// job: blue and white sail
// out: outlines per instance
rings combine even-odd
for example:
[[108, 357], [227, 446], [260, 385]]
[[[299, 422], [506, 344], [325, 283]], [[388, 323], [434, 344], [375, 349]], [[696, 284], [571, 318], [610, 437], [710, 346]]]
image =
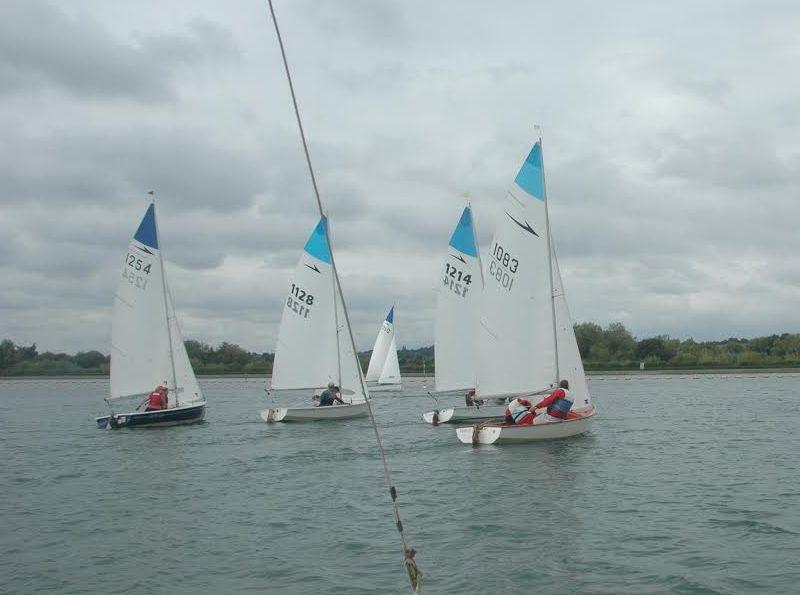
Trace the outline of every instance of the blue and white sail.
[[115, 298], [112, 319], [110, 387], [111, 399], [148, 395], [157, 385], [166, 385], [169, 390], [168, 398], [170, 407], [205, 402], [187, 355], [170, 294], [166, 285], [157, 229], [155, 204], [151, 202], [123, 258], [121, 277]]
[[489, 251], [484, 291], [481, 298], [476, 389], [479, 396], [500, 396], [522, 394], [543, 390], [557, 382], [557, 360], [550, 255], [550, 242], [547, 215], [541, 141], [537, 141], [527, 156], [506, 195]]
[[308, 240], [290, 282], [289, 291], [284, 304], [273, 367], [271, 386], [277, 390], [310, 389], [324, 388], [330, 381], [341, 387], [344, 393], [353, 395], [353, 402], [363, 400], [358, 362], [349, 341], [341, 294], [335, 280], [328, 238], [328, 220], [322, 216]]
[[392, 306], [380, 328], [372, 351], [365, 380], [370, 383], [385, 384], [400, 384], [401, 380], [396, 344], [394, 320], [394, 306]]
[[435, 333], [435, 385], [438, 392], [470, 389], [475, 387], [478, 302], [483, 288], [483, 281], [480, 258], [475, 234], [471, 206], [466, 206], [451, 236], [447, 251], [441, 268], [437, 302]]

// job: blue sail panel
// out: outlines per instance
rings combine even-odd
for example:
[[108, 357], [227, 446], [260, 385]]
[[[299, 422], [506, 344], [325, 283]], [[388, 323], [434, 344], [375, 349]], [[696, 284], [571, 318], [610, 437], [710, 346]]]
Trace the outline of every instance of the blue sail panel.
[[394, 309], [394, 305], [393, 305], [386, 317], [386, 322], [393, 323], [393, 317]]
[[327, 221], [325, 217], [322, 217], [315, 228], [304, 247], [304, 251], [311, 256], [327, 264], [331, 264], [331, 256], [327, 238]]
[[142, 244], [151, 248], [158, 249], [158, 242], [156, 230], [155, 211], [153, 202], [151, 203], [148, 208], [134, 236], [134, 239]]
[[543, 169], [542, 160], [541, 143], [537, 141], [527, 157], [515, 179], [515, 183], [523, 189], [528, 194], [537, 199], [544, 201], [545, 197], [544, 190]]
[[460, 219], [450, 239], [449, 245], [453, 248], [465, 254], [473, 257], [477, 257], [477, 250], [473, 230], [471, 210], [470, 207], [465, 207]]

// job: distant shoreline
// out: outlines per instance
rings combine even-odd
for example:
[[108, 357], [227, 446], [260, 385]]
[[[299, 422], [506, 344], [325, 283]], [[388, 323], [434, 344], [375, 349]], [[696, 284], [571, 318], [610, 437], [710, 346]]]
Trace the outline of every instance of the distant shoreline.
[[[680, 369], [672, 368], [668, 369], [600, 370], [587, 371], [586, 376], [647, 376], [670, 375], [684, 376], [695, 375], [717, 375], [721, 374], [730, 375], [772, 374], [776, 373], [800, 374], [800, 368], [792, 367], [771, 368], [723, 368], [701, 369]], [[74, 375], [56, 375], [0, 376], [0, 381], [15, 380], [51, 380], [88, 379], [107, 380], [110, 376], [98, 374], [78, 374]], [[196, 375], [200, 379], [222, 379], [227, 378], [266, 379], [271, 377], [260, 374], [231, 373], [223, 374]], [[407, 378], [433, 378], [433, 374], [408, 373], [402, 375]]]

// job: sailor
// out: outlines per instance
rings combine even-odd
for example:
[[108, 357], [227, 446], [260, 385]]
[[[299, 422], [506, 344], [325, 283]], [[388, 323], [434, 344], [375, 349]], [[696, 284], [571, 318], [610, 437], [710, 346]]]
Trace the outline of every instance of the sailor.
[[525, 398], [517, 397], [510, 402], [504, 411], [506, 423], [518, 425], [529, 425], [533, 423], [534, 418], [534, 414], [531, 410], [533, 404]]
[[336, 402], [340, 403], [344, 405], [346, 403], [340, 398], [339, 389], [333, 382], [329, 382], [326, 390], [321, 393], [319, 397], [319, 406], [332, 406]]
[[145, 411], [156, 411], [166, 409], [168, 404], [167, 397], [168, 390], [164, 385], [160, 385], [152, 392], [148, 398], [147, 405]]
[[470, 389], [465, 395], [465, 402], [467, 407], [480, 406], [484, 405], [484, 400], [480, 399], [475, 399], [476, 392], [475, 389]]
[[561, 380], [558, 387], [545, 398], [535, 405], [534, 410], [546, 408], [546, 412], [542, 412], [535, 416], [533, 423], [538, 424], [560, 422], [565, 421], [573, 403], [573, 399], [569, 391], [569, 384], [567, 380]]

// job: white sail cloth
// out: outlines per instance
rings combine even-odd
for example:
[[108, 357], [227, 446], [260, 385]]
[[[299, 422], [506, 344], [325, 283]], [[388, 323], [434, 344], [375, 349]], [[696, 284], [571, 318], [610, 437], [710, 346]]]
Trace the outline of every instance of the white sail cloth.
[[287, 298], [284, 305], [274, 360], [271, 385], [274, 390], [313, 389], [325, 387], [330, 381], [336, 384], [347, 394], [352, 394], [354, 402], [363, 401], [358, 361], [352, 348], [344, 314], [342, 296], [334, 275], [328, 239], [327, 219], [322, 217], [307, 242], [292, 277]]
[[164, 281], [156, 222], [155, 206], [151, 202], [123, 259], [122, 272], [115, 298], [112, 317], [110, 395], [111, 399], [146, 395], [162, 384], [169, 387], [169, 406], [184, 405], [204, 401], [186, 352], [170, 295]]
[[481, 266], [474, 230], [471, 208], [467, 206], [463, 211], [459, 221], [451, 236], [447, 252], [442, 265], [437, 300], [435, 335], [435, 385], [438, 392], [470, 389], [475, 387], [476, 345], [478, 334], [478, 303], [483, 286]]
[[549, 259], [550, 254], [542, 163], [541, 144], [537, 142], [526, 159], [507, 194], [489, 251], [484, 290], [481, 297], [476, 390], [480, 396], [511, 395], [546, 389], [556, 381], [556, 355]]
[[380, 328], [374, 344], [368, 367], [367, 373], [365, 378], [367, 382], [376, 382], [380, 384], [392, 384], [401, 382], [393, 319], [394, 315], [394, 306], [392, 306]]

